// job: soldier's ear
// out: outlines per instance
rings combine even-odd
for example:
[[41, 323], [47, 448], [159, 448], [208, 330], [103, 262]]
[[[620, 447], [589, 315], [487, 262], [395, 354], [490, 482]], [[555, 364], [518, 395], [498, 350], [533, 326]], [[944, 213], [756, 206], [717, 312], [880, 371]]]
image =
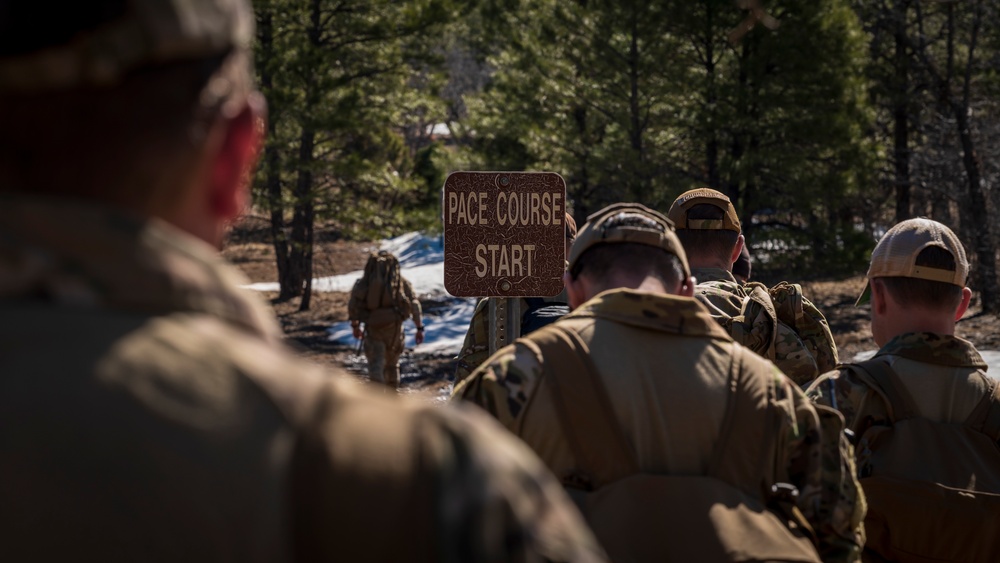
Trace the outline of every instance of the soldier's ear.
[[582, 276], [574, 280], [571, 276], [569, 272], [565, 272], [563, 276], [563, 280], [567, 293], [570, 309], [574, 310], [580, 305], [586, 301], [586, 290]]
[[967, 287], [962, 288], [962, 299], [955, 313], [954, 320], [957, 322], [965, 313], [969, 306], [972, 294], [971, 290]]
[[878, 279], [872, 279], [869, 281], [871, 289], [871, 297], [870, 302], [872, 313], [876, 312], [881, 315], [885, 314], [887, 306], [887, 294], [885, 286]]
[[692, 276], [690, 276], [680, 284], [678, 295], [686, 297], [693, 297], [695, 289], [696, 283], [696, 279]]
[[733, 263], [735, 263], [740, 256], [742, 252], [745, 242], [745, 238], [741, 233], [737, 239], [736, 243], [734, 247], [733, 252], [729, 261], [731, 269]]
[[248, 98], [242, 110], [234, 116], [223, 121], [220, 126], [224, 128], [221, 142], [212, 162], [210, 203], [213, 214], [226, 220], [232, 219], [242, 214], [249, 195], [249, 178], [262, 145], [265, 128], [266, 104], [262, 96], [254, 92]]

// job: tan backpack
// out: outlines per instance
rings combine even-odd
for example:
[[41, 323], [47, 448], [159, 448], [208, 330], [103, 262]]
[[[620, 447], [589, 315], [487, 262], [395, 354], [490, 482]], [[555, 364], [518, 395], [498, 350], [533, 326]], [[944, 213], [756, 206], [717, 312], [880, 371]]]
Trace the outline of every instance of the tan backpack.
[[[726, 450], [739, 436], [735, 430], [744, 411], [756, 412], [757, 399], [737, 390], [733, 384], [722, 432], [706, 476], [642, 474], [630, 445], [614, 413], [585, 343], [572, 331], [557, 323], [538, 330], [520, 341], [544, 357], [545, 380], [551, 388], [561, 428], [578, 465], [571, 474], [559, 476], [612, 560], [618, 563], [632, 561], [726, 562], [733, 561], [821, 561], [810, 538], [813, 532], [794, 504], [794, 486], [777, 483], [761, 483], [771, 490], [758, 496], [750, 495], [720, 478], [727, 469]], [[742, 347], [733, 346], [734, 366]], [[762, 464], [774, 463], [772, 459], [761, 459]]]
[[740, 313], [737, 317], [722, 316], [718, 310], [712, 310], [713, 317], [729, 332], [733, 339], [760, 355], [771, 360], [787, 375], [800, 386], [805, 386], [821, 374], [834, 369], [838, 362], [837, 347], [825, 317], [803, 294], [800, 285], [782, 282], [770, 288], [758, 282], [751, 282], [738, 286], [737, 294], [732, 291], [734, 284], [726, 282], [706, 282], [698, 285], [698, 291], [707, 294], [734, 295], [742, 301]]
[[991, 380], [993, 387], [963, 424], [937, 422], [921, 417], [912, 398], [888, 363], [879, 358], [845, 366], [880, 395], [887, 408], [891, 425], [873, 425], [864, 431], [857, 444], [858, 472], [868, 503], [865, 525], [867, 538], [865, 550], [867, 561], [994, 563], [1000, 561], [1000, 385]]
[[352, 295], [350, 316], [374, 326], [398, 322], [411, 317], [411, 303], [404, 289], [405, 282], [402, 277], [398, 259], [389, 252], [382, 251], [369, 255], [363, 275], [355, 284], [352, 290]]

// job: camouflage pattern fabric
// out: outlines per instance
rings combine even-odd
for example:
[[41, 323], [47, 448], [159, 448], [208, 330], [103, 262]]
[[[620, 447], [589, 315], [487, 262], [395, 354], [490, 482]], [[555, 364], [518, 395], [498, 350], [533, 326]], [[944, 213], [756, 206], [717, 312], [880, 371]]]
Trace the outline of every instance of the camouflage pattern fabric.
[[[727, 270], [712, 268], [693, 269], [693, 274], [698, 282], [694, 296], [707, 307], [714, 318], [738, 341], [762, 356], [771, 360], [800, 386], [805, 387], [820, 374], [834, 368], [838, 361], [837, 348], [825, 317], [817, 307], [802, 295], [799, 285], [782, 282], [770, 288], [755, 282], [741, 283]], [[754, 292], [754, 287], [761, 288], [763, 292]], [[762, 301], [770, 301], [766, 307]], [[768, 310], [774, 307], [774, 315]]]
[[[697, 301], [680, 297], [614, 289], [600, 294], [557, 322], [576, 331], [587, 344], [601, 378], [644, 472], [670, 474], [704, 474], [724, 412], [725, 400], [712, 401], [712, 396], [725, 397], [730, 338]], [[842, 431], [844, 421], [835, 411], [815, 409], [798, 387], [766, 360], [745, 353], [747, 377], [766, 378], [767, 398], [781, 415], [781, 429], [775, 448], [775, 478], [794, 484], [799, 490], [798, 507], [817, 534], [817, 548], [824, 561], [858, 561], [863, 538], [864, 500], [854, 475], [853, 456]], [[557, 476], [572, 472], [574, 461], [566, 437], [561, 435], [547, 386], [541, 384], [544, 360], [520, 341], [499, 351], [456, 387], [453, 397], [477, 404], [530, 445]]]
[[[489, 357], [489, 298], [482, 298], [477, 304], [457, 359], [455, 378], [456, 385], [465, 379], [480, 365]], [[543, 299], [547, 302], [554, 303], [568, 303], [565, 290], [557, 296]], [[525, 299], [520, 299], [520, 311], [525, 312], [530, 307]]]
[[[908, 389], [924, 415], [936, 420], [962, 422], [990, 388], [985, 373], [988, 366], [970, 342], [954, 336], [918, 332], [898, 335], [876, 353], [875, 358], [886, 358]], [[851, 372], [848, 364], [824, 374], [808, 387], [807, 394], [816, 403], [834, 408], [843, 414], [847, 427], [859, 438], [871, 425], [883, 425], [890, 422], [886, 406], [879, 394]]]
[[560, 486], [531, 452], [479, 413], [429, 407], [392, 396], [377, 396], [351, 383], [345, 373], [327, 372], [290, 354], [271, 310], [259, 299], [238, 287], [247, 281], [209, 246], [159, 221], [149, 221], [79, 202], [0, 196], [0, 434], [0, 559], [7, 561], [237, 561], [600, 561], [604, 557]]

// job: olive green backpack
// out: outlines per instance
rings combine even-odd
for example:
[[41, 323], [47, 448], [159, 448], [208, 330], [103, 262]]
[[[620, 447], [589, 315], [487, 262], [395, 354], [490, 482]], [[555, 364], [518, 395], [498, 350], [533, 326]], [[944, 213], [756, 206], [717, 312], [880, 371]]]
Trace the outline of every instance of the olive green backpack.
[[804, 387], [821, 374], [834, 369], [838, 362], [837, 348], [825, 316], [803, 295], [801, 285], [782, 282], [772, 287], [756, 282], [739, 285], [736, 294], [732, 291], [734, 284], [727, 282], [706, 282], [698, 284], [698, 291], [704, 294], [714, 293], [727, 296], [734, 296], [742, 301], [740, 314], [734, 317], [720, 316], [720, 310], [712, 311], [713, 318], [730, 333], [734, 340], [773, 362], [797, 384]]
[[[810, 538], [814, 533], [794, 504], [795, 488], [782, 483], [761, 483], [762, 493], [753, 496], [722, 479], [726, 471], [758, 471], [750, 468], [733, 468], [726, 454], [740, 437], [738, 429], [747, 412], [759, 417], [758, 398], [740, 390], [734, 379], [731, 383], [727, 414], [706, 475], [666, 475], [641, 473], [629, 442], [619, 424], [586, 345], [575, 332], [555, 322], [519, 340], [544, 358], [545, 380], [551, 389], [562, 431], [578, 465], [570, 474], [558, 476], [613, 562], [620, 563], [634, 561], [722, 562], [739, 561], [821, 561]], [[765, 454], [761, 460], [761, 474], [769, 474], [772, 461]], [[733, 345], [733, 367], [744, 348]], [[761, 424], [770, 424], [778, 418], [765, 421], [755, 418]]]
[[937, 422], [921, 417], [915, 403], [895, 372], [885, 360], [876, 358], [862, 363], [843, 365], [877, 392], [885, 404], [891, 422], [887, 425], [873, 425], [863, 431], [856, 446], [860, 481], [868, 501], [868, 510], [865, 520], [866, 539], [865, 561], [994, 563], [1000, 561], [1000, 385], [991, 379], [992, 387], [965, 422], [958, 424]]
[[411, 316], [411, 304], [404, 291], [404, 284], [398, 259], [389, 252], [381, 251], [369, 256], [362, 278], [357, 281], [352, 289], [352, 296], [350, 316], [373, 326], [382, 325], [407, 319]]

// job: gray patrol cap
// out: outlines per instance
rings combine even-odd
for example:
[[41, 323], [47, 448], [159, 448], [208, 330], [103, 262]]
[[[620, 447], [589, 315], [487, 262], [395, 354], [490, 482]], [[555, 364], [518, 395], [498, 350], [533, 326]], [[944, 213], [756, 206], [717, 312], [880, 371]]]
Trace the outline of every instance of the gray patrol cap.
[[28, 93], [113, 85], [130, 72], [145, 66], [220, 55], [234, 48], [249, 48], [254, 32], [254, 22], [249, 0], [71, 0], [53, 3], [18, 0], [0, 0], [0, 59], [0, 93]]

